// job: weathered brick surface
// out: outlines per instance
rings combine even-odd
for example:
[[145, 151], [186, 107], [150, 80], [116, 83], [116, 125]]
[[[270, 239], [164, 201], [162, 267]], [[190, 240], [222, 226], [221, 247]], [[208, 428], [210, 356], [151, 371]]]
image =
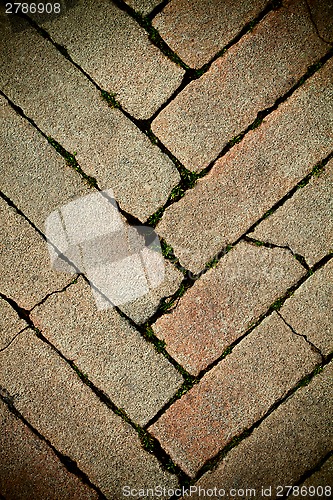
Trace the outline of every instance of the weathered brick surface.
[[102, 389], [118, 407], [123, 408], [132, 419], [142, 425], [146, 424], [173, 395], [183, 382], [183, 378], [167, 360], [163, 355], [156, 352], [151, 344], [147, 343], [133, 327], [113, 309], [97, 311], [89, 286], [80, 278], [79, 283], [71, 286], [65, 292], [52, 295], [40, 306], [33, 311], [31, 316], [34, 323], [48, 340], [69, 359], [73, 360], [80, 370], [88, 375], [89, 379], [98, 387]]
[[[214, 472], [205, 474], [197, 483], [197, 487], [208, 488], [214, 487], [223, 488], [227, 491], [231, 488], [255, 488], [259, 497], [263, 485], [265, 488], [272, 487], [270, 498], [277, 498], [277, 486], [293, 485], [300, 479], [303, 474], [314, 467], [332, 449], [332, 412], [333, 408], [331, 394], [333, 370], [331, 364], [320, 374], [313, 379], [307, 387], [302, 387], [276, 410], [248, 437], [229, 453]], [[318, 498], [321, 496], [304, 495], [305, 498]], [[250, 498], [239, 494], [236, 498]], [[314, 484], [310, 479], [305, 484]], [[199, 498], [195, 494], [192, 498]]]
[[269, 209], [312, 169], [314, 165], [329, 153], [333, 146], [333, 111], [332, 84], [333, 64], [331, 59], [323, 68], [299, 88], [293, 95], [266, 118], [259, 128], [249, 132], [243, 140], [232, 148], [226, 155], [216, 162], [210, 173], [204, 178], [178, 202], [168, 207], [156, 231], [173, 246], [175, 253], [185, 267], [195, 272], [200, 271], [208, 260], [229, 243], [234, 242], [260, 217]]
[[236, 346], [234, 351], [203, 377], [200, 382], [179, 400], [174, 403], [149, 429], [177, 464], [192, 477], [205, 462], [212, 457], [234, 437], [250, 426], [267, 412], [271, 405], [280, 398], [320, 361], [320, 356], [312, 351], [304, 339], [294, 334], [274, 312], [270, 317], [265, 319], [253, 332]]
[[0, 490], [7, 500], [46, 500], [85, 500], [98, 498], [97, 493], [79, 480], [76, 476], [68, 472], [50, 447], [40, 439], [25, 425], [12, 414], [0, 399]]
[[[307, 487], [312, 486], [316, 488], [319, 486], [325, 487], [326, 486], [331, 486], [332, 482], [333, 472], [333, 456], [331, 456], [322, 466], [319, 470], [312, 474], [302, 485]], [[313, 489], [311, 487], [310, 492], [312, 493]], [[330, 495], [325, 495], [328, 496]], [[319, 491], [320, 494], [320, 490]]]
[[0, 350], [5, 348], [13, 339], [16, 335], [26, 327], [27, 327], [27, 323], [22, 319], [20, 319], [16, 311], [11, 307], [7, 301], [0, 297]]
[[221, 2], [214, 0], [178, 0], [172, 0], [154, 20], [153, 24], [159, 31], [161, 35], [173, 50], [191, 67], [198, 68], [209, 61], [216, 53], [231, 41], [248, 22], [255, 18], [268, 2], [264, 0], [249, 1], [245, 0], [229, 0]]
[[321, 1], [315, 0], [307, 0], [307, 3], [310, 9], [313, 20], [317, 28], [319, 34], [321, 38], [328, 42], [333, 43], [333, 4], [331, 0], [325, 0]]
[[284, 294], [287, 289], [305, 274], [305, 270], [287, 250], [259, 247], [241, 242], [222, 259], [217, 268], [209, 271], [199, 279], [180, 301], [173, 313], [162, 316], [153, 327], [155, 334], [166, 342], [166, 349], [175, 359], [191, 373], [196, 375], [221, 355], [226, 348], [244, 333], [251, 323], [258, 319], [278, 297]]
[[[304, 0], [292, 0], [280, 9], [271, 13], [251, 32], [246, 35], [224, 55], [214, 62], [209, 71], [198, 80], [194, 81], [163, 110], [154, 121], [152, 127], [153, 131], [177, 158], [190, 170], [199, 171], [216, 158], [228, 141], [247, 128], [256, 118], [258, 111], [273, 105], [276, 99], [290, 89], [306, 71], [308, 67], [328, 51], [329, 46], [318, 37]], [[306, 43], [307, 51], [303, 50]], [[206, 8], [205, 2], [201, 8]]]
[[99, 400], [67, 364], [56, 355], [52, 349], [36, 337], [31, 331], [27, 330], [14, 341], [11, 346], [0, 354], [1, 364], [7, 368], [0, 372], [0, 384], [6, 391], [7, 396], [12, 397], [14, 406], [27, 420], [35, 428], [59, 451], [75, 460], [78, 466], [109, 499], [122, 498], [122, 488], [126, 485], [137, 488], [160, 484], [167, 487], [174, 486], [177, 482], [176, 477], [162, 470], [156, 458], [143, 450], [136, 431]]
[[[122, 208], [136, 216], [143, 221], [167, 200], [170, 191], [179, 179], [179, 174], [169, 159], [129, 120], [117, 109], [111, 109], [102, 100], [98, 91], [91, 82], [82, 75], [79, 70], [63, 57], [51, 43], [41, 37], [36, 31], [24, 23], [21, 30], [14, 31], [6, 20], [1, 15], [2, 55], [0, 66], [0, 85], [3, 92], [19, 106], [45, 133], [58, 141], [66, 150], [77, 153], [76, 157], [83, 170], [88, 174], [96, 177], [102, 189], [111, 188]], [[25, 23], [21, 20], [16, 22]]]
[[155, 7], [161, 3], [161, 0], [124, 0], [126, 4], [127, 4], [138, 12], [142, 13], [142, 14], [146, 15], [152, 11]]
[[298, 334], [303, 335], [317, 347], [319, 348], [324, 355], [328, 355], [333, 349], [333, 260], [317, 271], [294, 293], [292, 297], [285, 302], [279, 312], [285, 320]]
[[43, 26], [55, 41], [66, 47], [73, 60], [88, 73], [101, 88], [115, 94], [117, 99], [127, 111], [136, 117], [142, 119], [147, 119], [160, 107], [180, 84], [184, 73], [183, 69], [171, 61], [156, 47], [149, 41], [147, 33], [129, 15], [122, 11], [115, 5], [109, 2], [90, 0], [79, 0], [73, 7], [60, 16], [48, 22], [44, 22]]
[[165, 269], [165, 273], [163, 281], [159, 286], [151, 290], [145, 295], [125, 304], [119, 305], [119, 309], [132, 319], [137, 324], [142, 324], [150, 318], [155, 313], [159, 306], [162, 298], [171, 296], [173, 294], [177, 291], [184, 277], [182, 273], [166, 260], [164, 261]]
[[0, 260], [1, 292], [18, 303], [22, 307], [29, 309], [44, 298], [49, 293], [56, 290], [61, 290], [72, 278], [68, 274], [57, 272], [51, 269], [50, 261], [46, 244], [42, 237], [38, 234], [22, 216], [17, 214], [15, 210], [7, 205], [1, 198], [0, 201], [0, 211], [2, 222], [2, 227], [1, 229], [3, 242], [0, 248]]
[[314, 176], [304, 188], [298, 190], [293, 197], [289, 199], [272, 215], [260, 223], [250, 235], [259, 240], [289, 247], [295, 252], [305, 257], [308, 265], [312, 266], [332, 250], [333, 232], [333, 159], [326, 166], [325, 171], [318, 176]]
[[80, 177], [73, 169], [66, 165], [65, 161], [32, 125], [17, 114], [3, 97], [0, 97], [0, 115], [3, 126], [2, 140], [0, 146], [0, 161], [4, 167], [1, 173], [1, 189], [29, 219], [43, 232], [45, 219], [53, 210], [77, 197], [89, 194], [89, 190]]

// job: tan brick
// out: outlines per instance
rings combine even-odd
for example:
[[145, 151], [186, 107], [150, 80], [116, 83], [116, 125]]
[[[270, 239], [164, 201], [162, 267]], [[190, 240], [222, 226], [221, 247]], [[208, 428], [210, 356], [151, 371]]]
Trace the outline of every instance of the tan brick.
[[27, 330], [14, 341], [11, 346], [0, 354], [1, 364], [7, 369], [0, 372], [0, 384], [12, 400], [14, 406], [32, 426], [38, 430], [61, 453], [73, 459], [81, 470], [87, 474], [89, 478], [110, 500], [121, 498], [122, 488], [126, 485], [135, 488], [147, 488], [153, 484], [160, 484], [166, 487], [171, 487], [177, 484], [176, 477], [162, 470], [156, 458], [143, 450], [136, 431], [100, 401], [65, 362], [48, 346], [36, 337], [31, 331]]
[[[308, 489], [303, 491], [309, 491], [313, 496], [313, 487], [317, 488], [318, 486], [320, 487], [317, 491], [321, 497], [321, 487], [324, 487], [324, 494], [325, 494], [325, 486], [331, 487], [333, 474], [333, 456], [331, 456], [322, 466], [319, 470], [312, 474], [308, 479], [303, 482], [301, 486], [304, 486]], [[325, 495], [330, 496], [330, 493]], [[327, 488], [326, 493], [329, 491]]]
[[178, 0], [171, 0], [161, 13], [156, 16], [153, 23], [169, 46], [191, 67], [198, 68], [209, 61], [216, 53], [231, 41], [248, 22], [255, 18], [268, 2], [264, 0], [251, 1], [247, 0], [228, 0], [221, 2], [214, 0]]
[[328, 355], [333, 349], [333, 262], [332, 260], [322, 268], [317, 271], [295, 292], [291, 298], [287, 300], [279, 311], [282, 316], [287, 322], [298, 334], [303, 335], [317, 347], [324, 355]]
[[189, 85], [157, 116], [152, 125], [152, 130], [176, 157], [190, 170], [198, 171], [204, 168], [217, 157], [227, 143], [250, 125], [255, 119], [259, 111], [273, 105], [277, 98], [285, 93], [306, 71], [309, 65], [315, 62], [328, 51], [329, 46], [319, 39], [310, 18], [305, 2], [301, 0], [292, 0], [284, 7], [271, 13], [251, 32], [246, 35], [224, 55], [215, 61], [207, 73]]
[[92, 0], [80, 0], [62, 15], [43, 23], [44, 27], [55, 41], [66, 47], [67, 51], [74, 61], [87, 72], [100, 87], [107, 91], [115, 94], [117, 99], [129, 113], [140, 119], [147, 119], [165, 102], [179, 85], [184, 74], [184, 70], [171, 61], [156, 47], [150, 43], [147, 32], [142, 28], [127, 14], [111, 3]]
[[[316, 466], [332, 448], [332, 400], [331, 396], [332, 376], [332, 363], [320, 374], [313, 379], [307, 387], [302, 387], [292, 396], [271, 414], [251, 435], [230, 451], [217, 468], [212, 472], [205, 474], [195, 486], [203, 488], [218, 487], [227, 491], [231, 488], [256, 488], [258, 498], [261, 494], [261, 487], [267, 488], [272, 487], [271, 495], [266, 495], [270, 498], [278, 498], [277, 493], [281, 493], [281, 489], [277, 490], [278, 486], [294, 485], [304, 473]], [[301, 495], [307, 498], [320, 498], [321, 495]], [[237, 498], [250, 498], [243, 495], [237, 495]], [[302, 496], [295, 490], [295, 497]], [[310, 485], [309, 479], [305, 484]], [[192, 498], [199, 498], [196, 494]]]
[[126, 4], [127, 4], [134, 9], [139, 12], [145, 15], [151, 12], [157, 5], [161, 3], [161, 0], [124, 0]]
[[173, 395], [183, 382], [183, 378], [167, 360], [163, 355], [156, 352], [152, 345], [147, 343], [133, 327], [113, 309], [97, 311], [89, 286], [80, 278], [79, 283], [71, 286], [62, 293], [52, 295], [40, 306], [32, 311], [31, 318], [47, 339], [69, 359], [73, 360], [80, 370], [88, 375], [89, 379], [98, 387], [103, 390], [117, 406], [124, 409], [131, 419], [142, 425], [146, 424]]
[[266, 118], [260, 127], [248, 133], [245, 138], [218, 161], [208, 175], [204, 178], [178, 202], [167, 208], [161, 221], [157, 227], [157, 232], [173, 246], [175, 253], [185, 267], [195, 272], [200, 271], [208, 260], [228, 244], [235, 242], [259, 218], [276, 203], [323, 158], [333, 149], [333, 111], [332, 84], [333, 64], [331, 59], [324, 67], [299, 88], [293, 95]]
[[319, 177], [314, 176], [304, 188], [300, 189], [275, 212], [269, 217], [260, 223], [250, 235], [259, 240], [283, 246], [289, 246], [294, 253], [300, 254], [305, 258], [308, 265], [312, 266], [332, 250], [333, 240], [333, 159], [326, 165], [325, 170]]
[[202, 378], [199, 384], [195, 386], [179, 400], [174, 403], [149, 429], [176, 463], [188, 474], [193, 477], [204, 463], [211, 458], [233, 438], [249, 427], [267, 412], [273, 403], [283, 396], [320, 361], [320, 356], [312, 351], [304, 339], [294, 334], [274, 312], [270, 317], [266, 318], [252, 333], [240, 342], [228, 356]]
[[27, 323], [22, 319], [20, 319], [17, 313], [11, 306], [7, 301], [0, 297], [0, 351], [6, 347], [14, 338], [20, 331], [27, 327]]
[[79, 480], [76, 476], [67, 471], [51, 448], [10, 412], [0, 399], [0, 490], [7, 500], [29, 500], [33, 499], [38, 500], [85, 500], [98, 498], [97, 493]]
[[46, 244], [44, 240], [22, 216], [17, 214], [15, 210], [7, 205], [1, 198], [0, 200], [0, 210], [2, 222], [2, 238], [3, 242], [0, 248], [0, 272], [2, 279], [1, 292], [8, 297], [16, 301], [21, 307], [29, 309], [42, 300], [47, 294], [57, 290], [63, 289], [73, 278], [64, 273], [57, 272], [52, 270]]
[[310, 9], [313, 21], [315, 24], [319, 34], [322, 38], [328, 42], [333, 43], [333, 3], [329, 0], [317, 1], [319, 0], [307, 0], [307, 3]]
[[269, 249], [241, 242], [220, 261], [217, 268], [209, 271], [199, 279], [180, 301], [176, 309], [160, 318], [153, 326], [155, 334], [166, 342], [166, 348], [170, 355], [192, 374], [196, 375], [221, 355], [226, 348], [244, 333], [251, 323], [258, 319], [278, 297], [284, 294], [287, 289], [305, 274], [305, 270], [287, 250], [275, 248]]
[[89, 175], [95, 177], [102, 189], [112, 188], [116, 199], [124, 210], [134, 215], [143, 221], [159, 207], [165, 203], [173, 186], [178, 183], [179, 175], [171, 160], [165, 155], [118, 109], [110, 109], [92, 83], [73, 65], [61, 55], [54, 46], [21, 20], [13, 21], [23, 23], [20, 30], [11, 29], [8, 19], [1, 15], [2, 57], [0, 64], [0, 85], [3, 92], [31, 118], [45, 134], [54, 138], [68, 151], [77, 153], [76, 157], [83, 170]]
[[47, 217], [53, 210], [79, 196], [89, 194], [89, 188], [84, 183], [77, 172], [68, 166], [62, 158], [47, 141], [30, 123], [22, 118], [15, 112], [4, 98], [0, 96], [0, 115], [3, 126], [3, 131], [0, 149], [0, 162], [6, 166], [1, 175], [2, 190], [15, 204], [40, 230], [44, 233], [44, 223]]

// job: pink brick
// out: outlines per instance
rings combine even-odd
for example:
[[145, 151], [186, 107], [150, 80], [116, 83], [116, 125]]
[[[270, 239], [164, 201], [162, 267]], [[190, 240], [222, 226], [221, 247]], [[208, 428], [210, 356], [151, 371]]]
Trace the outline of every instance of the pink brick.
[[216, 269], [212, 269], [199, 279], [180, 301], [176, 309], [160, 318], [153, 326], [154, 331], [158, 337], [166, 342], [166, 349], [175, 359], [191, 373], [196, 375], [221, 355], [226, 348], [244, 333], [251, 323], [258, 319], [278, 297], [284, 294], [287, 289], [305, 274], [305, 270], [287, 250], [276, 248], [270, 249], [241, 242], [223, 258]]
[[176, 463], [188, 474], [193, 477], [204, 463], [213, 457], [234, 437], [250, 426], [267, 412], [273, 403], [283, 396], [320, 361], [320, 356], [312, 351], [310, 347], [302, 337], [295, 335], [277, 314], [273, 314], [267, 318], [222, 361], [202, 378], [199, 384], [195, 386], [179, 400], [174, 403], [149, 429]]
[[[318, 37], [304, 0], [289, 0], [284, 7], [271, 13], [250, 32], [246, 35], [224, 55], [215, 61], [208, 72], [185, 88], [157, 117], [152, 124], [152, 130], [176, 157], [190, 170], [199, 171], [216, 158], [228, 141], [247, 128], [255, 119], [259, 111], [273, 105], [277, 98], [290, 89], [306, 71], [308, 67], [326, 53], [330, 47]], [[231, 12], [231, 18], [237, 6]]]

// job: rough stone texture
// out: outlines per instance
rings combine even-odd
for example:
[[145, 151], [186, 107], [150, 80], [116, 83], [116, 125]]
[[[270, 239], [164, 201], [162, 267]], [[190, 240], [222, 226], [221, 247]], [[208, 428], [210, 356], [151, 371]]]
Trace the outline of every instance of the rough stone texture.
[[304, 188], [298, 190], [293, 197], [289, 199], [275, 212], [269, 217], [260, 223], [250, 235], [259, 240], [289, 247], [295, 253], [302, 255], [310, 267], [312, 266], [331, 251], [333, 247], [333, 159], [326, 166], [325, 170], [319, 177], [314, 176]]
[[275, 248], [270, 249], [241, 242], [220, 261], [217, 268], [209, 271], [199, 279], [180, 301], [176, 309], [170, 314], [162, 316], [153, 326], [155, 334], [166, 342], [166, 348], [170, 355], [195, 376], [221, 355], [228, 346], [243, 334], [250, 325], [279, 297], [306, 272], [296, 259], [287, 250]]
[[126, 484], [133, 488], [147, 488], [153, 484], [160, 484], [166, 487], [171, 487], [177, 484], [176, 477], [162, 470], [156, 458], [143, 450], [137, 432], [120, 417], [116, 415], [94, 395], [88, 387], [79, 379], [75, 373], [51, 348], [36, 337], [31, 330], [26, 330], [0, 356], [1, 364], [7, 368], [0, 372], [0, 385], [5, 389], [7, 396], [12, 398], [14, 407], [59, 451], [75, 460], [78, 466], [103, 493], [111, 500], [122, 497], [122, 489]]
[[1, 288], [1, 292], [6, 296], [14, 300], [23, 308], [29, 309], [42, 300], [47, 294], [57, 290], [63, 289], [73, 278], [64, 273], [57, 272], [51, 269], [50, 261], [46, 244], [42, 238], [22, 216], [17, 214], [15, 210], [7, 205], [1, 198], [0, 200], [0, 213], [2, 222], [1, 229], [3, 242], [0, 248], [0, 274], [2, 279]]
[[293, 296], [285, 302], [279, 312], [285, 320], [298, 334], [306, 336], [324, 355], [328, 355], [333, 349], [333, 260], [314, 273], [300, 288], [296, 290]]
[[34, 500], [79, 500], [98, 499], [97, 493], [79, 480], [76, 476], [68, 472], [51, 448], [10, 412], [5, 404], [0, 399], [0, 490], [7, 500]]
[[27, 324], [23, 319], [20, 319], [17, 313], [10, 305], [7, 301], [0, 297], [0, 351], [6, 347], [14, 338], [19, 332], [26, 328]]
[[88, 188], [77, 173], [65, 163], [65, 161], [32, 125], [17, 114], [3, 97], [0, 97], [0, 116], [3, 127], [2, 140], [0, 146], [0, 161], [4, 167], [1, 171], [1, 184], [2, 190], [29, 219], [43, 232], [45, 219], [53, 210], [77, 197], [90, 193]]
[[124, 0], [126, 4], [127, 4], [138, 12], [142, 13], [142, 14], [146, 15], [152, 11], [155, 7], [161, 3], [161, 0]]
[[116, 94], [117, 99], [129, 113], [140, 119], [148, 119], [170, 96], [179, 85], [184, 74], [184, 70], [171, 61], [156, 47], [149, 41], [147, 32], [142, 28], [127, 14], [110, 2], [91, 0], [78, 0], [72, 8], [48, 22], [44, 22], [43, 26], [55, 41], [66, 47], [69, 54], [75, 62], [87, 72], [100, 87], [109, 92]]
[[32, 311], [31, 317], [34, 323], [48, 340], [67, 358], [73, 360], [80, 370], [88, 375], [89, 379], [106, 393], [117, 406], [124, 409], [130, 418], [141, 425], [145, 425], [174, 394], [183, 382], [183, 378], [167, 360], [163, 355], [156, 352], [152, 345], [147, 343], [133, 327], [113, 309], [97, 311], [89, 285], [80, 278], [78, 284], [72, 285], [62, 293], [52, 295], [40, 306]]
[[324, 487], [328, 485], [332, 486], [333, 468], [333, 456], [331, 456], [322, 466], [319, 470], [311, 475], [302, 485], [307, 487], [312, 486], [322, 486]]
[[172, 0], [154, 20], [153, 24], [170, 47], [180, 56], [185, 63], [194, 68], [198, 68], [209, 61], [215, 54], [232, 40], [248, 22], [255, 18], [268, 2], [264, 0], [229, 0], [221, 2], [214, 0]]
[[[152, 127], [153, 131], [176, 157], [190, 170], [198, 171], [209, 165], [218, 155], [226, 144], [254, 121], [259, 111], [273, 105], [276, 99], [290, 89], [306, 71], [308, 67], [328, 51], [329, 45], [319, 39], [312, 23], [304, 0], [293, 0], [284, 7], [270, 14], [251, 32], [246, 35], [222, 57], [215, 61], [208, 72], [188, 86], [162, 111], [154, 121]], [[303, 45], [307, 46], [306, 52]]]
[[311, 349], [304, 339], [294, 334], [274, 312], [270, 317], [266, 318], [253, 332], [236, 346], [234, 351], [203, 377], [200, 382], [181, 398], [174, 403], [149, 429], [176, 463], [188, 474], [193, 477], [206, 460], [210, 459], [234, 437], [250, 426], [267, 412], [269, 408], [314, 367], [320, 360], [320, 356]]
[[111, 188], [122, 208], [143, 221], [165, 203], [173, 186], [179, 181], [179, 174], [169, 158], [150, 142], [148, 138], [118, 109], [110, 109], [93, 84], [82, 75], [80, 71], [61, 55], [52, 44], [43, 38], [23, 21], [15, 16], [16, 23], [21, 23], [21, 29], [14, 30], [9, 24], [9, 20], [2, 15], [0, 19], [3, 50], [0, 65], [0, 84], [2, 91], [30, 117], [48, 136], [52, 136], [68, 151], [77, 153], [76, 157], [83, 170], [89, 175], [95, 177], [102, 189]]
[[320, 37], [327, 42], [333, 43], [333, 4], [332, 0], [326, 0], [322, 1], [314, 0], [307, 0], [311, 13], [314, 22], [318, 31]]
[[269, 209], [312, 169], [314, 165], [329, 153], [333, 146], [333, 111], [332, 86], [333, 64], [331, 59], [323, 68], [299, 88], [293, 95], [266, 118], [259, 128], [249, 132], [240, 143], [234, 146], [225, 156], [218, 160], [209, 174], [204, 178], [178, 202], [167, 208], [161, 221], [157, 227], [157, 232], [169, 242], [184, 266], [195, 272], [200, 271], [206, 262], [229, 243], [233, 243], [260, 217]]
[[136, 323], [140, 325], [147, 321], [156, 311], [162, 298], [170, 296], [177, 291], [184, 277], [182, 273], [165, 260], [164, 262], [165, 266], [165, 274], [163, 282], [157, 288], [153, 289], [147, 294], [131, 302], [119, 306], [120, 309]]
[[[332, 449], [332, 412], [333, 408], [331, 392], [333, 369], [332, 363], [320, 374], [313, 379], [307, 387], [302, 387], [292, 396], [278, 408], [247, 438], [243, 441], [226, 456], [215, 471], [204, 475], [198, 482], [197, 486], [202, 488], [221, 487], [227, 490], [231, 488], [256, 488], [258, 498], [262, 486], [268, 487], [272, 485], [272, 492], [269, 498], [276, 498], [276, 486], [294, 485], [305, 472], [316, 466], [319, 461]], [[319, 496], [308, 495], [303, 498], [319, 498]], [[246, 498], [240, 495], [236, 498]], [[314, 484], [309, 480], [307, 484]]]

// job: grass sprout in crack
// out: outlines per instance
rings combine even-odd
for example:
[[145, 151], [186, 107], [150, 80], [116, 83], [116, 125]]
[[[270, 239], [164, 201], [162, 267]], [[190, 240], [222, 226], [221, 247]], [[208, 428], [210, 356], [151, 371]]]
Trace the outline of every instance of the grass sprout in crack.
[[55, 270], [75, 274], [80, 273], [85, 275], [88, 279], [95, 299], [96, 305], [99, 310], [128, 303], [148, 293], [163, 282], [165, 273], [163, 256], [159, 239], [153, 228], [146, 226], [133, 226], [128, 224], [120, 213], [111, 189], [93, 193], [70, 202], [53, 211], [47, 218], [45, 225], [48, 248], [52, 266]]

